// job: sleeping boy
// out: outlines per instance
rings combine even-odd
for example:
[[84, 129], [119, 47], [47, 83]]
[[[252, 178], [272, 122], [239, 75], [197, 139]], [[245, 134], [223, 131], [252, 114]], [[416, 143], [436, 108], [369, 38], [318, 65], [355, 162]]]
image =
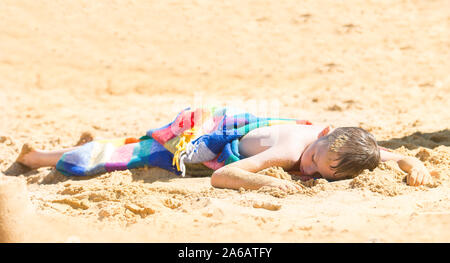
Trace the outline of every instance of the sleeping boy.
[[[264, 186], [276, 187], [286, 191], [293, 191], [298, 190], [299, 186], [291, 181], [263, 175], [256, 172], [277, 165], [290, 173], [298, 175], [303, 180], [314, 178], [322, 178], [332, 181], [353, 178], [366, 169], [372, 170], [376, 168], [380, 162], [391, 160], [396, 161], [400, 169], [407, 173], [407, 184], [413, 186], [427, 184], [432, 181], [430, 174], [421, 161], [413, 157], [400, 155], [378, 146], [374, 136], [362, 128], [352, 127], [333, 128], [330, 126], [312, 125], [308, 122], [276, 120], [284, 125], [269, 125], [274, 119], [264, 119], [252, 117], [251, 120], [257, 120], [257, 124], [239, 136], [234, 137], [235, 152], [239, 152], [239, 157], [215, 167], [212, 172], [211, 183], [213, 187], [236, 189], [258, 189]], [[172, 162], [180, 154], [165, 153], [164, 147], [171, 141], [160, 142], [161, 138], [177, 140], [179, 147], [181, 136], [183, 142], [196, 131], [198, 116], [199, 111], [185, 111], [179, 114], [173, 122], [149, 134], [154, 138], [149, 137], [142, 139], [126, 139], [123, 147], [110, 154], [110, 158], [114, 158], [129, 154], [129, 158], [123, 167], [115, 166], [110, 166], [117, 169], [129, 169], [147, 165], [153, 165], [157, 162]], [[59, 168], [65, 157], [71, 154], [70, 159], [83, 159], [99, 160], [105, 157], [105, 147], [98, 151], [96, 156], [87, 157], [83, 149], [93, 148], [93, 141], [80, 146], [66, 149], [51, 151], [36, 150], [28, 144], [24, 145], [16, 161], [33, 169], [46, 166], [55, 166]], [[213, 110], [212, 120], [213, 127], [209, 134], [216, 135], [220, 125], [225, 125], [223, 116], [217, 114], [218, 110]], [[131, 156], [139, 151], [138, 147], [143, 148], [153, 148], [156, 155], [164, 152], [164, 156], [148, 157], [144, 163], [144, 157]], [[248, 119], [249, 114], [232, 115], [235, 128], [237, 124], [235, 116], [243, 116]], [[182, 126], [185, 122], [189, 122], [189, 127]], [[159, 133], [164, 132], [159, 138], [154, 137]], [[216, 145], [208, 145], [212, 150]], [[132, 165], [129, 159], [136, 160]], [[209, 140], [210, 144], [214, 144], [214, 140]], [[58, 169], [67, 175], [64, 170]], [[197, 139], [206, 138], [201, 136]], [[101, 171], [96, 168], [95, 172]]]

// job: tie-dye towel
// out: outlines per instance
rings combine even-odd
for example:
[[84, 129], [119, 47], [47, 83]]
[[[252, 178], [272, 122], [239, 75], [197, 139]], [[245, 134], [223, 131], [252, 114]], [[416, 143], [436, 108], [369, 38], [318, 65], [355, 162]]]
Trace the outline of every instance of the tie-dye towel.
[[123, 170], [149, 166], [159, 167], [180, 175], [210, 175], [215, 170], [225, 165], [245, 158], [239, 154], [238, 144], [240, 138], [252, 130], [260, 127], [284, 124], [301, 124], [310, 125], [310, 122], [303, 120], [276, 118], [260, 118], [249, 113], [229, 108], [210, 107], [210, 108], [185, 109], [178, 114], [174, 121], [160, 128], [150, 130], [140, 138], [126, 138], [106, 140], [98, 140], [87, 143], [80, 147], [63, 155], [56, 165], [56, 169], [66, 176], [81, 176], [94, 175], [117, 170]]

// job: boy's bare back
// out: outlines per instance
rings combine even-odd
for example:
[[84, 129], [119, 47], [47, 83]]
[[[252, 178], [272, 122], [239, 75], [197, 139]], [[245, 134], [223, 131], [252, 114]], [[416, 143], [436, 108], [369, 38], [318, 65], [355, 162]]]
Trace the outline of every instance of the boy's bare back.
[[294, 154], [293, 158], [298, 158], [306, 146], [316, 140], [321, 131], [323, 131], [326, 126], [309, 125], [280, 125], [257, 128], [258, 129], [253, 130], [240, 139], [239, 150], [242, 155], [246, 157], [250, 157], [258, 154], [270, 148], [275, 148], [285, 152], [291, 152]]

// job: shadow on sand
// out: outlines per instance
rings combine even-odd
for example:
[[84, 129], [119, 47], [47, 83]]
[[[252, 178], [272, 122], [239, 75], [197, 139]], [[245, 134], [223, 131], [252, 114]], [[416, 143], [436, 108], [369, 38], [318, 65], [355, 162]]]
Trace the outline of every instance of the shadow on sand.
[[381, 141], [377, 141], [380, 146], [392, 149], [396, 149], [403, 146], [410, 150], [416, 149], [420, 147], [425, 147], [431, 149], [433, 149], [441, 145], [446, 146], [450, 146], [450, 129], [446, 129], [440, 131], [428, 133], [416, 132], [410, 135], [405, 136], [400, 138], [394, 138], [389, 140]]
[[[28, 183], [47, 184], [54, 184], [65, 181], [69, 180], [76, 181], [80, 181], [89, 180], [103, 175], [107, 173], [89, 176], [66, 176], [58, 171], [53, 167], [43, 168], [48, 170], [44, 172], [36, 169], [31, 169], [17, 162], [13, 162], [5, 171], [2, 171], [4, 175], [11, 176], [17, 176], [22, 175], [27, 178]], [[165, 170], [157, 167], [150, 167], [148, 168], [138, 168], [129, 170], [132, 177], [132, 181], [140, 181], [146, 183], [152, 183], [157, 181], [162, 182], [168, 182], [172, 179], [181, 177], [176, 175], [175, 174]]]

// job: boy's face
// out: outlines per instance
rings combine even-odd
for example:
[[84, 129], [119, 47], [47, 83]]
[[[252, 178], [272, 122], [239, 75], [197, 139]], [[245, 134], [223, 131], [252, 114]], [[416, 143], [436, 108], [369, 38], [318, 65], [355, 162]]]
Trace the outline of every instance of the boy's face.
[[319, 178], [321, 177], [330, 180], [335, 180], [340, 179], [335, 176], [335, 171], [330, 167], [337, 165], [336, 157], [335, 153], [329, 151], [328, 145], [328, 141], [323, 137], [312, 143], [306, 148], [301, 157], [300, 164], [300, 170], [302, 175], [311, 176], [315, 178]]

